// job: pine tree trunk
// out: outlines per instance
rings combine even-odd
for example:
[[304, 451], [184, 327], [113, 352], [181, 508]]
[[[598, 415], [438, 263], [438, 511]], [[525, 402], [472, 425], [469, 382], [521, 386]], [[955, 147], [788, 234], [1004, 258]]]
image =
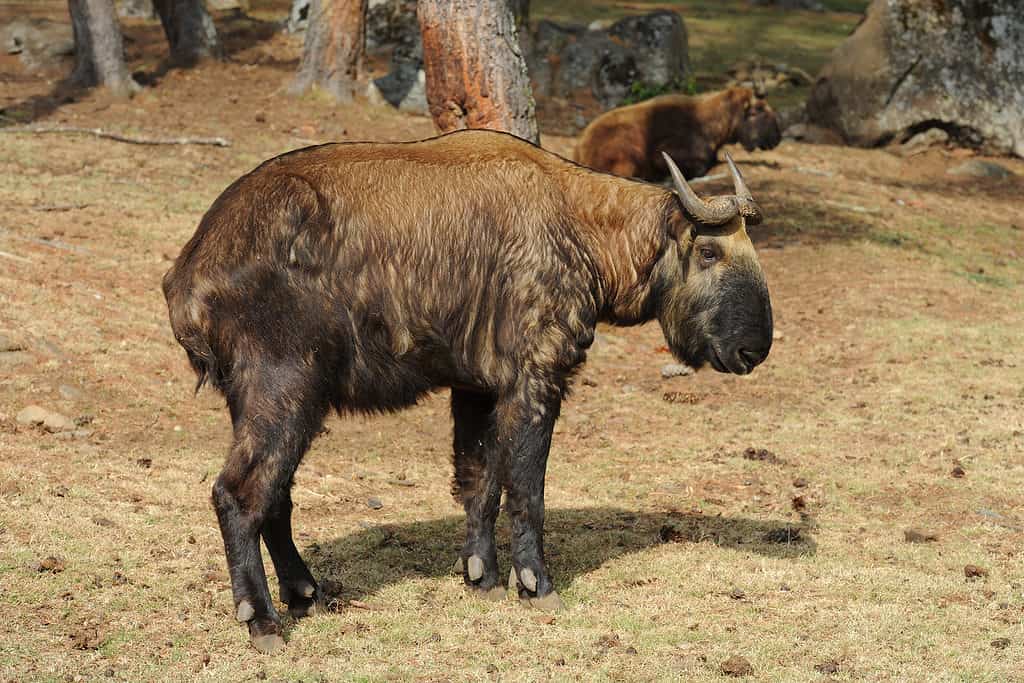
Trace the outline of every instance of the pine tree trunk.
[[154, 0], [154, 5], [159, 16], [170, 47], [171, 62], [180, 65], [192, 65], [204, 58], [220, 58], [222, 54], [221, 48], [213, 21], [206, 9], [203, 0]]
[[313, 0], [308, 14], [308, 23], [303, 54], [299, 69], [291, 88], [292, 94], [302, 94], [315, 85], [327, 92], [337, 100], [343, 102], [350, 101], [359, 88], [365, 45], [365, 18], [368, 0]]
[[128, 97], [139, 88], [130, 76], [124, 59], [122, 35], [112, 0], [69, 0], [69, 11], [71, 16], [75, 46], [75, 67], [69, 80], [72, 84], [87, 87], [99, 85], [107, 88], [117, 97]]
[[417, 11], [421, 29], [428, 104], [436, 126], [443, 132], [467, 128], [484, 128], [505, 131], [535, 143], [539, 141], [534, 102], [524, 58], [519, 48], [513, 11], [508, 0], [419, 0]]

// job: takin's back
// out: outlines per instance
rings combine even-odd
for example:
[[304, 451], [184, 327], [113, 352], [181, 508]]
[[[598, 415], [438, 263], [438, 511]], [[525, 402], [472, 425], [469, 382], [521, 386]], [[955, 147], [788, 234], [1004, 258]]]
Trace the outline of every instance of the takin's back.
[[[383, 144], [359, 143], [326, 145], [292, 152], [270, 160], [234, 183], [216, 200], [164, 280], [172, 326], [198, 373], [223, 389], [236, 366], [300, 357], [327, 364], [339, 381], [335, 403], [358, 409], [400, 407], [436, 385], [464, 384], [487, 387], [505, 384], [537, 354], [564, 353], [566, 366], [576, 363], [577, 346], [586, 344], [597, 315], [595, 272], [570, 223], [564, 196], [554, 176], [577, 167], [511, 136], [467, 132], [415, 143]], [[380, 396], [366, 395], [367, 387], [380, 387]]]

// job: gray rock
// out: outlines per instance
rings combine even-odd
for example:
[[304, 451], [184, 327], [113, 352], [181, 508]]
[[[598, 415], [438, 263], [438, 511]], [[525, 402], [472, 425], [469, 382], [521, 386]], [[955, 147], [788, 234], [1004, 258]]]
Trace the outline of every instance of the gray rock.
[[834, 51], [830, 62], [821, 70], [806, 105], [810, 122], [838, 131], [851, 145], [870, 146], [909, 139], [925, 128], [942, 127], [955, 143], [976, 147], [990, 153], [1024, 155], [1024, 17], [1019, 0], [948, 0], [926, 3], [915, 0], [874, 0], [856, 31]]
[[371, 52], [395, 45], [411, 46], [420, 42], [420, 34], [416, 11], [416, 0], [369, 0], [366, 16], [366, 49]]
[[661, 375], [664, 379], [668, 379], [681, 376], [686, 376], [694, 374], [693, 368], [684, 364], [678, 363], [668, 363], [661, 368]]
[[366, 503], [369, 508], [376, 510], [383, 508], [383, 502], [379, 498], [375, 497], [371, 497], [367, 499]]
[[1003, 179], [1014, 175], [1012, 171], [997, 163], [976, 159], [971, 159], [947, 169], [947, 174], [959, 176], [965, 176], [978, 178]]
[[64, 57], [74, 54], [74, 42], [70, 23], [56, 22], [47, 19], [35, 18], [17, 18], [0, 28], [0, 49], [9, 54], [18, 54], [25, 67], [30, 70], [52, 68], [58, 66]]
[[625, 17], [608, 27], [591, 30], [583, 26], [562, 26], [549, 21], [541, 21], [519, 37], [525, 54], [540, 117], [548, 129], [560, 132], [574, 132], [604, 110], [622, 104], [636, 83], [652, 90], [682, 86], [689, 71], [687, 32], [682, 18], [673, 11], [657, 11], [645, 15]]

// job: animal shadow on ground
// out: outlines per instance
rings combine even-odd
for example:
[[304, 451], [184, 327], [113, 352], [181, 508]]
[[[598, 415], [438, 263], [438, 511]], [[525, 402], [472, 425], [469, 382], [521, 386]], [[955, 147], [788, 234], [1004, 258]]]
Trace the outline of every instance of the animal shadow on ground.
[[[595, 570], [611, 560], [665, 543], [711, 543], [718, 546], [783, 559], [816, 554], [816, 542], [809, 536], [811, 522], [795, 523], [779, 520], [758, 520], [740, 517], [710, 516], [694, 513], [653, 513], [606, 507], [547, 510], [545, 540], [547, 561], [558, 590], [563, 590], [579, 576]], [[464, 517], [458, 515], [429, 520], [373, 527], [321, 544], [311, 544], [303, 553], [315, 575], [325, 584], [328, 600], [344, 601], [368, 597], [385, 587], [408, 579], [453, 575], [464, 531]], [[498, 540], [499, 563], [505, 572], [510, 567], [508, 530], [499, 519]]]

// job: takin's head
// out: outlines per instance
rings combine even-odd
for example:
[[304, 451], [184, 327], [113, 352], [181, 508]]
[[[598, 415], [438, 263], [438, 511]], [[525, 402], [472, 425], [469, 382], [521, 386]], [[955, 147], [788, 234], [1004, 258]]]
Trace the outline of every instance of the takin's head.
[[670, 242], [654, 271], [657, 315], [670, 349], [676, 358], [695, 368], [708, 363], [721, 372], [747, 374], [767, 358], [773, 341], [773, 322], [771, 304], [765, 277], [745, 226], [760, 223], [761, 213], [730, 156], [726, 154], [735, 187], [735, 195], [715, 197], [706, 202], [698, 198], [667, 154], [665, 159], [674, 180], [678, 200], [686, 219], [674, 222]]
[[743, 117], [736, 134], [736, 141], [740, 142], [748, 152], [758, 149], [773, 149], [781, 142], [781, 133], [777, 115], [764, 98], [753, 96], [747, 100]]

